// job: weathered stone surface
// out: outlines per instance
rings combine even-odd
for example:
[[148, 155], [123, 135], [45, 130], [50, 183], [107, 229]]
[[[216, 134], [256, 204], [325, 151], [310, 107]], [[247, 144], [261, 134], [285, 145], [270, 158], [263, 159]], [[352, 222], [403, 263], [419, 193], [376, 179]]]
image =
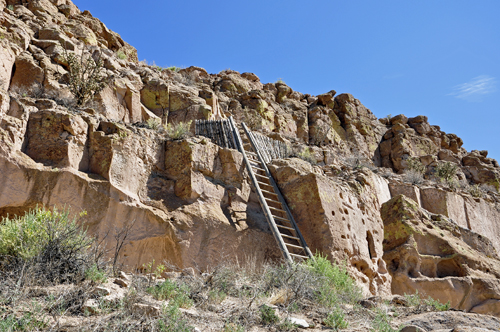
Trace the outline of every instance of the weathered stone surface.
[[20, 89], [20, 94], [31, 94], [30, 89], [32, 89], [32, 86], [37, 84], [40, 85], [44, 82], [44, 72], [42, 68], [38, 65], [32, 56], [29, 52], [24, 52], [17, 56], [15, 62], [15, 66], [16, 70], [12, 79], [11, 87], [15, 89]]
[[57, 167], [70, 167], [80, 170], [88, 170], [89, 157], [87, 147], [86, 149], [88, 125], [80, 116], [73, 116], [64, 113], [51, 110], [46, 110], [30, 114], [26, 135], [25, 149], [25, 153], [37, 162], [41, 162], [45, 165]]
[[291, 203], [289, 205], [300, 229], [313, 252], [318, 251], [326, 254], [331, 258], [341, 261], [347, 258], [353, 267], [351, 272], [364, 288], [366, 294], [387, 294], [390, 281], [382, 256], [382, 223], [376, 210], [381, 204], [376, 195], [369, 194], [375, 192], [373, 181], [374, 175], [366, 175], [366, 185], [360, 195], [353, 190], [340, 185], [327, 178], [313, 173], [310, 164], [298, 159], [293, 159], [284, 161], [276, 161], [270, 168], [283, 193]]
[[454, 332], [462, 332], [496, 331], [500, 326], [500, 321], [498, 318], [489, 316], [484, 316], [472, 313], [466, 313], [454, 311], [447, 311], [443, 312], [423, 313], [402, 321], [401, 325], [413, 325], [417, 326], [425, 331]]
[[500, 283], [497, 279], [500, 274], [500, 262], [495, 254], [481, 246], [474, 239], [480, 236], [453, 223], [448, 219], [436, 215], [430, 216], [413, 201], [401, 195], [393, 198], [382, 206], [381, 214], [384, 221], [384, 258], [392, 278], [392, 292], [396, 294], [412, 294], [417, 291], [425, 297], [430, 296], [443, 303], [450, 301], [451, 307], [468, 310], [488, 299], [497, 299], [500, 295]]

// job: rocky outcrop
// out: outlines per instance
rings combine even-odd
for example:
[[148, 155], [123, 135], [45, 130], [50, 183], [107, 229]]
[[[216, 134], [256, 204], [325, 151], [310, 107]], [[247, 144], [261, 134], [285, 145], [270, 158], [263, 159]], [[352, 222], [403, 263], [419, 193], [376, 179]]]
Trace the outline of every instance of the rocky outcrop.
[[378, 211], [382, 203], [390, 198], [388, 186], [386, 181], [367, 170], [360, 171], [355, 180], [347, 184], [339, 183], [324, 175], [317, 169], [313, 169], [309, 163], [298, 159], [275, 161], [270, 168], [285, 197], [303, 235], [313, 252], [320, 252], [339, 262], [347, 260], [352, 268], [352, 273], [365, 288], [366, 293], [377, 294], [388, 294], [391, 281], [382, 258], [383, 224]]
[[383, 258], [392, 277], [391, 291], [396, 294], [412, 294], [417, 291], [425, 297], [429, 296], [443, 303], [450, 302], [451, 308], [475, 312], [485, 312], [496, 313], [500, 304], [500, 262], [496, 251], [492, 243], [486, 238], [465, 228], [459, 226], [442, 215], [431, 214], [421, 208], [412, 200], [402, 195], [394, 197], [382, 206], [381, 213], [384, 223]]
[[[219, 147], [203, 136], [177, 140], [167, 137], [162, 126], [155, 130], [148, 120], [174, 125], [180, 122], [231, 116], [263, 134], [286, 143], [294, 155], [310, 160], [313, 164], [296, 158], [274, 161], [270, 167], [311, 249], [339, 262], [347, 261], [349, 270], [367, 294], [380, 295], [420, 292], [464, 310], [499, 315], [498, 252], [500, 248], [499, 203], [500, 171], [498, 162], [488, 157], [487, 151], [466, 151], [460, 138], [428, 123], [426, 116], [407, 118], [404, 114], [378, 120], [354, 95], [333, 91], [314, 96], [295, 91], [284, 82], [262, 83], [257, 75], [226, 70], [214, 75], [199, 67], [162, 68], [137, 61], [137, 51], [87, 11], [81, 12], [70, 0], [0, 1], [0, 216], [22, 214], [37, 204], [60, 208], [71, 206], [72, 212], [87, 211], [86, 221], [92, 234], [111, 239], [125, 227], [134, 224], [121, 258], [129, 269], [135, 269], [152, 260], [159, 262], [166, 260], [180, 267], [196, 267], [202, 270], [228, 259], [277, 260], [281, 257], [251, 186], [239, 151]], [[110, 82], [89, 104], [77, 108], [68, 87], [68, 53], [102, 60], [101, 73]], [[425, 169], [425, 181], [418, 187], [402, 181], [402, 174], [407, 171], [409, 158], [421, 161]], [[447, 162], [458, 166], [454, 187], [434, 182], [436, 168]], [[470, 184], [486, 185], [489, 194], [472, 196], [460, 188]]]

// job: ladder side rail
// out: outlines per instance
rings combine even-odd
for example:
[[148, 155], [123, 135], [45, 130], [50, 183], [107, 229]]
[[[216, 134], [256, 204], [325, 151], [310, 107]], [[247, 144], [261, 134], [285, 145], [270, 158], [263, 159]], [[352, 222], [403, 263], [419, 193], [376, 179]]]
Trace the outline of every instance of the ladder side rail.
[[[286, 202], [279, 189], [270, 172], [259, 153], [257, 151], [257, 155], [265, 172], [268, 177], [269, 181], [282, 204], [282, 206], [296, 231], [296, 232], [305, 251], [310, 258], [314, 258], [313, 257], [312, 253], [307, 245], [305, 240], [302, 235], [293, 216], [290, 211]], [[242, 124], [243, 128], [248, 137], [249, 130], [243, 122]], [[252, 146], [255, 150], [254, 142], [250, 138], [250, 142]]]
[[230, 121], [233, 130], [234, 130], [237, 141], [245, 163], [250, 177], [256, 191], [260, 203], [270, 227], [273, 234], [277, 242], [279, 247], [288, 263], [292, 263], [293, 261], [287, 248], [285, 243], [280, 234], [278, 227], [277, 227], [270, 210], [261, 191], [253, 172], [248, 160], [245, 152], [243, 146], [241, 138], [232, 118], [233, 117], [229, 117]]

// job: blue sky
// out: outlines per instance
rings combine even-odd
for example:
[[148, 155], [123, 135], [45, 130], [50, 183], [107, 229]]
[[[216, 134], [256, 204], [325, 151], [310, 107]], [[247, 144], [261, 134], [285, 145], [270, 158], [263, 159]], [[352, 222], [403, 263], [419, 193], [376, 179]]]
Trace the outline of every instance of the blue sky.
[[252, 72], [258, 75], [263, 83], [274, 82], [280, 78], [295, 90], [315, 95], [334, 90], [338, 93], [350, 92], [377, 116], [404, 114], [411, 117], [421, 114], [428, 116], [431, 124], [439, 125], [442, 130], [463, 137], [465, 149], [489, 150], [489, 157], [500, 159], [499, 107], [500, 103], [500, 0], [467, 1], [459, 0], [435, 0], [413, 1], [390, 0], [298, 1], [293, 0], [215, 1], [189, 1], [73, 0], [80, 9], [88, 10], [138, 50], [139, 58], [164, 66], [200, 66], [212, 74], [228, 68], [242, 72]]

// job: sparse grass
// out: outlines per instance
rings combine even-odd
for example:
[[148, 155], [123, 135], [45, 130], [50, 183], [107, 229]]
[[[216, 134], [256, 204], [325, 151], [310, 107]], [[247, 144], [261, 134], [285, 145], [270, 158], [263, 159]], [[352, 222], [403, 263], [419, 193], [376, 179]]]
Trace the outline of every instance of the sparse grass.
[[398, 330], [392, 328], [391, 323], [392, 319], [385, 310], [378, 308], [375, 311], [376, 314], [374, 319], [372, 323], [372, 331], [377, 332], [397, 332]]
[[189, 135], [192, 122], [193, 121], [189, 121], [187, 122], [180, 122], [176, 124], [172, 124], [170, 123], [166, 126], [164, 126], [166, 133], [168, 137], [174, 140], [177, 140], [185, 138]]
[[161, 121], [159, 119], [153, 118], [149, 118], [146, 122], [146, 126], [150, 129], [155, 130], [159, 130], [157, 129], [161, 128]]
[[317, 276], [321, 277], [322, 281], [321, 284], [317, 290], [317, 300], [318, 300], [327, 307], [332, 307], [340, 301], [346, 303], [355, 303], [361, 299], [361, 291], [352, 277], [347, 273], [347, 269], [343, 266], [331, 263], [325, 256], [319, 255], [315, 255], [315, 259], [307, 261], [307, 265]]
[[226, 299], [227, 295], [225, 292], [213, 289], [208, 292], [208, 298], [211, 303], [214, 303], [219, 304], [223, 302]]
[[347, 328], [349, 324], [348, 323], [345, 319], [345, 315], [341, 308], [336, 308], [331, 312], [330, 312], [325, 320], [324, 319], [324, 324], [329, 327], [334, 328], [335, 330]]
[[284, 80], [282, 78], [278, 78], [275, 83], [281, 83], [285, 84]]
[[423, 174], [417, 171], [413, 170], [410, 169], [405, 171], [403, 179], [404, 181], [405, 182], [417, 185], [423, 183], [424, 181], [424, 179]]
[[274, 324], [279, 322], [279, 318], [276, 314], [275, 309], [272, 308], [264, 304], [259, 308], [260, 316], [262, 323], [267, 325]]
[[468, 187], [467, 190], [473, 197], [478, 198], [482, 198], [483, 196], [483, 192], [478, 184], [475, 184]]
[[458, 165], [454, 163], [450, 162], [443, 162], [445, 163], [440, 163], [436, 166], [434, 171], [435, 175], [440, 181], [445, 183], [448, 184], [452, 183], [458, 169]]
[[195, 331], [193, 327], [189, 326], [186, 320], [182, 319], [182, 315], [180, 311], [178, 306], [174, 305], [170, 305], [163, 309], [163, 313], [158, 322], [158, 330], [164, 332], [190, 332]]
[[108, 280], [107, 279], [106, 271], [103, 270], [98, 267], [97, 264], [93, 264], [89, 269], [85, 271], [85, 277], [86, 279], [96, 283], [104, 283]]
[[449, 310], [450, 306], [450, 301], [446, 302], [448, 303], [443, 304], [437, 300], [434, 299], [429, 296], [424, 302], [427, 305], [432, 306], [435, 310], [440, 311], [445, 311]]
[[169, 280], [167, 280], [155, 286], [147, 288], [147, 292], [151, 294], [155, 299], [160, 300], [170, 300], [178, 306], [184, 308], [188, 308], [193, 305], [193, 301], [189, 298], [190, 290], [188, 286], [184, 284], [175, 283]]
[[166, 68], [167, 69], [174, 72], [178, 72], [182, 69], [179, 67], [175, 66], [171, 66]]
[[285, 318], [282, 322], [278, 324], [277, 329], [279, 331], [296, 331], [298, 326], [289, 320], [290, 319]]
[[119, 59], [124, 60], [128, 58], [126, 54], [122, 51], [121, 50], [116, 53], [116, 57]]

